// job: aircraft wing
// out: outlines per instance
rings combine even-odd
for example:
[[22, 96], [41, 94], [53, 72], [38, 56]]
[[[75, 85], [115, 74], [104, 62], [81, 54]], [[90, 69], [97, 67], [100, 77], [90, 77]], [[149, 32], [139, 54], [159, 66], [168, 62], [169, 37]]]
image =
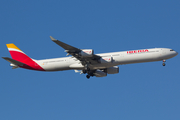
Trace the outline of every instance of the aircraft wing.
[[51, 36], [50, 35], [51, 40], [66, 50], [68, 50], [70, 52], [80, 52], [81, 50], [72, 46], [69, 45], [60, 41], [55, 39]]
[[58, 40], [57, 40], [51, 36], [50, 35], [51, 40], [60, 46], [65, 49], [65, 50], [68, 54], [69, 56], [69, 54], [81, 61], [83, 65], [87, 64], [88, 63], [94, 64], [98, 63], [98, 60], [102, 57], [93, 54], [91, 57], [80, 56], [82, 55], [78, 54], [83, 50], [78, 48], [77, 48], [62, 42]]

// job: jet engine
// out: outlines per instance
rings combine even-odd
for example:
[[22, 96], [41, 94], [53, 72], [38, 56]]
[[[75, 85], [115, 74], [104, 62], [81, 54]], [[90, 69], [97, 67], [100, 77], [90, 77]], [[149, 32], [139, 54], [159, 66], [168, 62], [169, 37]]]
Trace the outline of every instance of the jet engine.
[[104, 72], [100, 70], [96, 70], [93, 74], [95, 75], [93, 76], [99, 77], [103, 77], [107, 76], [107, 73]]
[[80, 53], [81, 56], [84, 57], [92, 57], [94, 53], [95, 52], [91, 49], [83, 49]]
[[107, 68], [106, 71], [108, 74], [115, 74], [119, 73], [119, 67], [117, 66], [112, 66], [114, 67]]
[[102, 63], [112, 63], [113, 61], [112, 57], [103, 57], [101, 58], [100, 58], [99, 62]]

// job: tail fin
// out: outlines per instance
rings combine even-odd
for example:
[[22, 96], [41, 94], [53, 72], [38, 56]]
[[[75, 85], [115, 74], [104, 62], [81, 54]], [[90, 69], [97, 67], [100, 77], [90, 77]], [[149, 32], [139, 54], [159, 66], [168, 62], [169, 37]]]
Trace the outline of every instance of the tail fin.
[[23, 63], [28, 63], [26, 62], [32, 61], [32, 59], [26, 55], [26, 54], [15, 45], [12, 43], [10, 44], [6, 44], [7, 47], [11, 55], [11, 56], [13, 59]]
[[9, 51], [12, 57], [12, 59], [6, 57], [2, 58], [13, 64], [14, 65], [24, 68], [29, 69], [43, 71], [45, 70], [35, 61], [37, 60], [32, 59], [28, 56], [21, 50], [15, 45], [12, 43], [10, 44], [6, 44]]

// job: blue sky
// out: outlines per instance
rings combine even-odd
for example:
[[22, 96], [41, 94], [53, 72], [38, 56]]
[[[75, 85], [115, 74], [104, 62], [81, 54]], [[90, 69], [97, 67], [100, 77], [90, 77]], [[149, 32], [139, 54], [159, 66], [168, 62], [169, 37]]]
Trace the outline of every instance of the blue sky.
[[[5, 120], [30, 120], [35, 119], [52, 120], [70, 120], [74, 119], [81, 120], [94, 120], [99, 119], [108, 120], [112, 119], [117, 120], [123, 119], [128, 120], [150, 120], [155, 119], [172, 120], [179, 120], [180, 102], [180, 66], [179, 62], [180, 58], [179, 55], [171, 59], [167, 60], [165, 68], [162, 65], [162, 61], [158, 62], [124, 65], [120, 66], [120, 73], [101, 78], [94, 77], [89, 80], [86, 79], [85, 75], [80, 75], [73, 72], [75, 71], [47, 72], [42, 72], [19, 69], [12, 70], [7, 61], [0, 59], [1, 64], [0, 87], [0, 119]], [[159, 47], [171, 48], [180, 53], [180, 33], [180, 0], [174, 0], [170, 1], [166, 0], [150, 0], [146, 1], [140, 0], [120, 0], [93, 0], [89, 1], [77, 0], [76, 1], [70, 0], [58, 1], [60, 0], [33, 0], [29, 1], [19, 0], [1, 0], [0, 5], [1, 17], [0, 21], [1, 25], [0, 29], [1, 37], [0, 57], [11, 57], [5, 44], [10, 43], [14, 43], [28, 55], [35, 59], [39, 59], [63, 57], [66, 55], [65, 51], [50, 40], [49, 35], [53, 37], [78, 48], [92, 48], [97, 53]]]

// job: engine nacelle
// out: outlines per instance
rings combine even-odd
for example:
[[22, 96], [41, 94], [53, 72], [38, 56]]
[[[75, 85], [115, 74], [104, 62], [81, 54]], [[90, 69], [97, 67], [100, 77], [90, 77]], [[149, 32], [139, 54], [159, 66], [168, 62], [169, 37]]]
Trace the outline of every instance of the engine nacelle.
[[99, 62], [102, 63], [112, 63], [113, 61], [112, 57], [103, 57], [101, 58], [100, 58]]
[[81, 56], [84, 57], [92, 57], [94, 53], [95, 52], [91, 49], [83, 49], [80, 53]]
[[107, 76], [107, 73], [104, 72], [100, 70], [96, 70], [96, 72], [94, 72], [94, 75], [97, 77], [103, 77]]
[[118, 66], [115, 66], [111, 67], [106, 69], [106, 70], [108, 74], [115, 74], [119, 73], [119, 67]]

